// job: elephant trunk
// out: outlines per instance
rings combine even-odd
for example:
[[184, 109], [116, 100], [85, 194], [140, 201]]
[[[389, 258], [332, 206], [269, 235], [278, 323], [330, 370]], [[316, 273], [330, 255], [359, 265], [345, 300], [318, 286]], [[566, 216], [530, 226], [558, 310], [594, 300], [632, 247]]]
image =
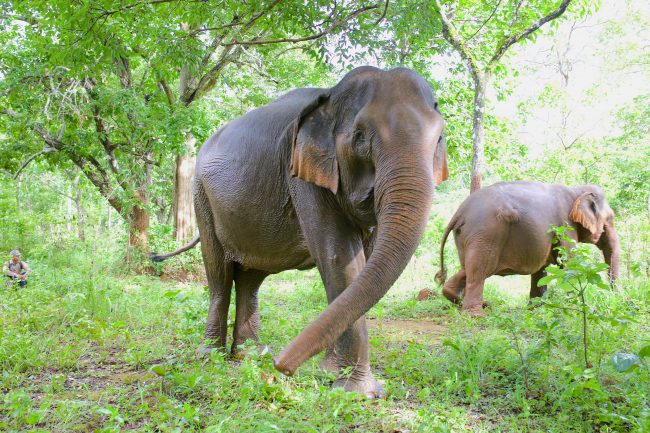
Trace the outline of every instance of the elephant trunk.
[[620, 246], [616, 232], [612, 223], [605, 224], [605, 230], [599, 240], [597, 245], [603, 252], [605, 261], [609, 266], [609, 275], [610, 283], [614, 283], [619, 276], [619, 268]]
[[421, 159], [408, 162], [402, 161], [397, 168], [393, 162], [391, 168], [381, 170], [378, 164], [375, 192], [375, 202], [378, 216], [377, 235], [373, 251], [365, 267], [359, 275], [326, 309], [320, 316], [290, 343], [275, 359], [275, 367], [284, 374], [292, 375], [303, 362], [330, 346], [345, 330], [361, 317], [384, 296], [405, 268], [418, 245], [425, 227], [433, 195], [433, 177], [431, 167], [424, 165]]

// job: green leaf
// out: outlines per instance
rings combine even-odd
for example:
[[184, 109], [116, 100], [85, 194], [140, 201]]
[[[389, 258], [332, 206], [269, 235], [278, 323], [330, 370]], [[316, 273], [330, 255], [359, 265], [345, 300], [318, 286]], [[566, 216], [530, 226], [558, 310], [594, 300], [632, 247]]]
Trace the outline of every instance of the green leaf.
[[640, 349], [638, 356], [642, 358], [649, 357], [650, 357], [650, 345], [648, 345]]
[[181, 292], [181, 290], [171, 290], [173, 291], [168, 291], [163, 294], [163, 297], [167, 299], [177, 298], [177, 294], [178, 296]]
[[449, 347], [459, 352], [460, 352], [460, 349], [458, 345], [449, 340], [444, 340], [443, 342], [443, 346]]
[[638, 355], [627, 353], [618, 352], [613, 355], [612, 360], [613, 365], [617, 372], [624, 372], [629, 371], [634, 368], [638, 366], [639, 360]]
[[165, 366], [160, 364], [155, 364], [148, 370], [150, 371], [161, 377], [166, 375], [167, 373]]
[[548, 275], [549, 276], [542, 277], [538, 282], [538, 286], [548, 285], [550, 283], [558, 279], [557, 278], [556, 276]]

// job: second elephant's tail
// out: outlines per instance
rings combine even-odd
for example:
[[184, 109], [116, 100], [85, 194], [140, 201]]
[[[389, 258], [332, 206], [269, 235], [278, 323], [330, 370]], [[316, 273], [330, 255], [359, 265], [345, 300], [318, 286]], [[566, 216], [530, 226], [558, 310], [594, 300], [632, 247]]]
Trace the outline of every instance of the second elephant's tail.
[[171, 257], [175, 256], [184, 252], [196, 246], [200, 241], [200, 235], [197, 235], [191, 242], [184, 246], [170, 253], [164, 254], [159, 255], [154, 253], [150, 254], [149, 259], [155, 262], [161, 262]]
[[440, 252], [440, 269], [435, 278], [436, 284], [443, 285], [447, 278], [446, 271], [444, 264], [444, 248], [449, 234], [454, 228], [457, 222], [457, 214], [452, 219], [448, 224], [446, 228], [441, 241]]

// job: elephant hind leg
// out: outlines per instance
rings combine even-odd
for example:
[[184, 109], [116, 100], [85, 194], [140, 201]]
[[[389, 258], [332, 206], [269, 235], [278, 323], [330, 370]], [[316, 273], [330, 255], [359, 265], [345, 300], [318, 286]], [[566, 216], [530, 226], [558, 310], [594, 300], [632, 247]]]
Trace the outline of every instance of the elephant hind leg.
[[494, 254], [494, 251], [484, 250], [477, 248], [466, 251], [465, 262], [466, 281], [465, 294], [462, 306], [462, 310], [474, 316], [483, 316], [483, 292], [485, 279], [494, 273], [498, 264], [498, 254]]
[[466, 273], [464, 269], [462, 269], [447, 280], [442, 289], [442, 294], [450, 301], [456, 304], [461, 304], [462, 300], [462, 296], [465, 290], [466, 282]]
[[224, 250], [215, 233], [212, 213], [209, 203], [201, 185], [197, 183], [194, 198], [197, 221], [201, 238], [201, 249], [210, 292], [210, 300], [208, 316], [204, 337], [206, 341], [202, 351], [206, 352], [214, 348], [225, 349], [227, 336], [227, 322], [234, 271], [234, 263], [226, 259]]
[[222, 349], [226, 347], [227, 335], [227, 323], [233, 279], [233, 263], [225, 260], [222, 248], [220, 244], [203, 247], [206, 243], [205, 238], [201, 233], [201, 240], [204, 263], [210, 292], [210, 302], [207, 322], [204, 337], [206, 341], [206, 349], [210, 349], [215, 348]]
[[253, 269], [243, 270], [238, 264], [235, 268], [234, 277], [236, 297], [236, 314], [233, 341], [231, 352], [236, 355], [239, 345], [243, 344], [246, 340], [258, 341], [258, 335], [260, 324], [258, 300], [258, 290], [263, 281], [269, 274], [263, 271]]
[[538, 286], [538, 281], [546, 275], [545, 268], [541, 268], [541, 269], [531, 275], [531, 279], [530, 298], [541, 297], [545, 292], [547, 288], [546, 286]]

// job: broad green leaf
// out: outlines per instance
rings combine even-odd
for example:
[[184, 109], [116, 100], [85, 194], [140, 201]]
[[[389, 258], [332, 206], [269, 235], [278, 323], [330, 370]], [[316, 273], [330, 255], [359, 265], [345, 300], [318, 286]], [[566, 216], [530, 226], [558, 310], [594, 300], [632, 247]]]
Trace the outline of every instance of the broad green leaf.
[[639, 357], [637, 355], [628, 353], [616, 352], [612, 357], [612, 362], [615, 369], [619, 372], [625, 372], [637, 367], [639, 361]]

